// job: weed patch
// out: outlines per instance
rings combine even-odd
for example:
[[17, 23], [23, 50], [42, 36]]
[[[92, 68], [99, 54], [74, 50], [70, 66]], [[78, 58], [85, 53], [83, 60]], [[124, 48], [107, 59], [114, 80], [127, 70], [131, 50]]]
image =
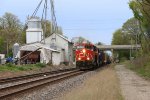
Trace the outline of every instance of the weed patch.
[[11, 63], [9, 63], [5, 65], [1, 65], [0, 68], [0, 72], [6, 71], [10, 71], [14, 72], [19, 71], [26, 71], [31, 70], [38, 69], [46, 67], [46, 64], [39, 63], [32, 65], [22, 65], [18, 66]]
[[126, 66], [128, 68], [136, 72], [140, 75], [148, 79], [150, 79], [150, 58], [147, 54], [147, 56], [140, 57], [132, 61], [127, 61], [124, 63]]
[[42, 68], [46, 67], [46, 64], [42, 63], [38, 63], [34, 66]]

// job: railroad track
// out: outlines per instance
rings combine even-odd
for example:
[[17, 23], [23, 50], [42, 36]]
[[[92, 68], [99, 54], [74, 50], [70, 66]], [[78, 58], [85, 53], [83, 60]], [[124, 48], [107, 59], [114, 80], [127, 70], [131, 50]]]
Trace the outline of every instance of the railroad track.
[[73, 69], [75, 70], [70, 71], [72, 70], [64, 72], [51, 75], [44, 77], [41, 79], [34, 80], [29, 82], [23, 83], [18, 84], [6, 87], [0, 89], [0, 100], [10, 100], [11, 97], [16, 95], [19, 94], [23, 93], [30, 90], [38, 88], [44, 86], [48, 84], [53, 84], [59, 82], [63, 80], [68, 79], [75, 76], [85, 73], [84, 71], [79, 71], [81, 70]]
[[34, 74], [21, 76], [8, 78], [0, 79], [0, 85], [1, 85], [14, 82], [25, 80], [39, 77], [44, 77], [45, 75], [48, 76], [46, 75], [56, 74], [61, 72], [72, 71], [70, 70], [74, 70], [77, 68], [73, 68], [71, 69], [66, 69], [54, 71], [41, 73]]

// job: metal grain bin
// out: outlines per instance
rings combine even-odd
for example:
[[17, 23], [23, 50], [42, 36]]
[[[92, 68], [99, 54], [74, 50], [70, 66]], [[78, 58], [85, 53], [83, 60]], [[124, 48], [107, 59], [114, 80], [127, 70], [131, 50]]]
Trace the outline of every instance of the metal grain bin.
[[19, 50], [19, 44], [17, 43], [16, 42], [13, 46], [13, 58], [15, 58], [16, 57]]

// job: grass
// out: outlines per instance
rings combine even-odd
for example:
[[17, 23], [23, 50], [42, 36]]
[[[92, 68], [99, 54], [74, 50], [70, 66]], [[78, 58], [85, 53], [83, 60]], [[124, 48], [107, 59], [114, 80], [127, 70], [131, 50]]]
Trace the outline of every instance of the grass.
[[147, 56], [143, 56], [145, 57], [140, 57], [136, 59], [131, 62], [132, 61], [127, 61], [124, 63], [126, 66], [128, 68], [134, 71], [141, 76], [147, 79], [150, 79], [150, 58]]
[[81, 86], [75, 89], [60, 99], [61, 100], [123, 100], [123, 98], [121, 94], [120, 89], [119, 81], [116, 74], [115, 70], [113, 68], [109, 67], [110, 68], [105, 68], [102, 70], [97, 74], [93, 76], [84, 82], [83, 86]]
[[30, 70], [39, 69], [47, 66], [46, 65], [46, 64], [39, 63], [30, 65], [20, 65], [20, 66], [9, 63], [5, 65], [0, 65], [0, 72], [9, 71], [13, 72], [20, 71], [26, 71]]

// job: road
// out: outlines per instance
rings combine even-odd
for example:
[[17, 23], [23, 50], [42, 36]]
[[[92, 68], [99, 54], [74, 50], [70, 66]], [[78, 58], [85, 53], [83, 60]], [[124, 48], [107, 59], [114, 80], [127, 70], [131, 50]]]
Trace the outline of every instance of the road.
[[150, 82], [137, 75], [136, 73], [124, 67], [124, 65], [119, 65], [115, 66], [115, 67], [117, 74], [118, 78], [119, 76], [120, 82], [120, 83], [122, 94], [125, 100], [150, 100]]

